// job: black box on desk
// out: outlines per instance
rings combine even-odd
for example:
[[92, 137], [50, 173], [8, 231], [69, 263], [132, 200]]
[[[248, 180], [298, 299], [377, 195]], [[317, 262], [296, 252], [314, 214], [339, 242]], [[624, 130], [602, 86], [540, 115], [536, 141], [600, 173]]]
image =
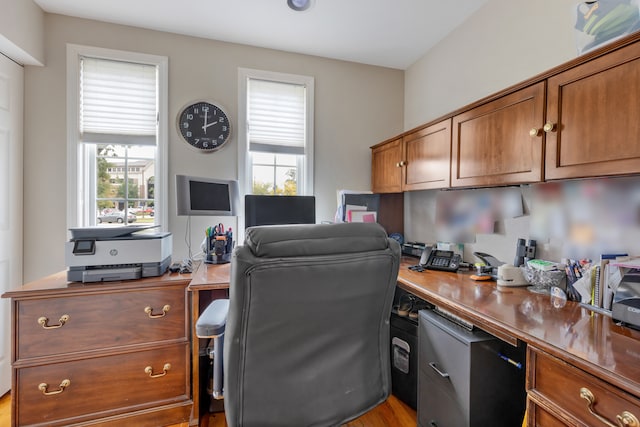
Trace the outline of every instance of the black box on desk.
[[423, 243], [411, 242], [407, 242], [402, 245], [401, 249], [403, 255], [413, 256], [416, 257], [421, 257], [422, 253], [427, 246]]

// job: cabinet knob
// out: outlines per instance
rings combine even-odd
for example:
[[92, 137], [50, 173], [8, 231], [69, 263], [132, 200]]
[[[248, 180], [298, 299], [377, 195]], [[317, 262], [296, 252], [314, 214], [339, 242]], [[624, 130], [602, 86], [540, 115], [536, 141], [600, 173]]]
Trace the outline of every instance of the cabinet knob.
[[399, 168], [400, 166], [401, 168], [401, 162], [397, 162], [395, 166]]
[[543, 128], [544, 132], [552, 132], [556, 130], [556, 124], [552, 123], [546, 123]]
[[535, 137], [540, 135], [540, 129], [538, 128], [533, 128], [529, 131], [529, 135], [532, 137]]
[[640, 423], [635, 415], [628, 411], [624, 411], [620, 414], [616, 415], [617, 425], [611, 422], [602, 416], [595, 412], [594, 406], [596, 402], [595, 395], [587, 387], [582, 387], [580, 390], [580, 397], [587, 401], [587, 408], [591, 415], [592, 415], [602, 423], [609, 427], [639, 427]]
[[399, 161], [399, 166], [402, 167], [406, 165], [408, 163], [405, 161], [401, 161], [400, 163]]

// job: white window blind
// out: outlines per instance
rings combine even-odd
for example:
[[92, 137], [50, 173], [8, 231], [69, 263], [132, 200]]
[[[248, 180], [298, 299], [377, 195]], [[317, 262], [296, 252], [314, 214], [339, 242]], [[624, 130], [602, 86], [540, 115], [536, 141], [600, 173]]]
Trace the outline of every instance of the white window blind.
[[109, 143], [143, 145], [155, 145], [157, 129], [157, 73], [155, 65], [82, 57], [81, 61], [80, 100], [80, 133], [82, 142], [97, 143]]
[[305, 155], [305, 102], [306, 90], [305, 85], [284, 83], [257, 79], [248, 79], [248, 107], [247, 111], [249, 151], [301, 155]]

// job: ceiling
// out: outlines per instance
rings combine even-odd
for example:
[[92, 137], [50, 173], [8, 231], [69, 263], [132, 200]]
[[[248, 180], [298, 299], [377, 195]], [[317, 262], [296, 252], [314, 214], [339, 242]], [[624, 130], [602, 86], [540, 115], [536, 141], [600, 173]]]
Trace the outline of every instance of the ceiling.
[[230, 42], [405, 70], [488, 0], [315, 0], [307, 11], [295, 12], [288, 8], [284, 0], [33, 0], [46, 12]]

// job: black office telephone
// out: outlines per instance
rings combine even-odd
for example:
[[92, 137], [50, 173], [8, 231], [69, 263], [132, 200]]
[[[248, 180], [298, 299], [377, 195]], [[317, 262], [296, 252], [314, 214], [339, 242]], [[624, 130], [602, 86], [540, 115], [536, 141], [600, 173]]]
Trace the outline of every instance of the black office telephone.
[[423, 266], [427, 269], [453, 272], [457, 271], [462, 261], [461, 256], [452, 251], [442, 250], [431, 250], [427, 259]]

